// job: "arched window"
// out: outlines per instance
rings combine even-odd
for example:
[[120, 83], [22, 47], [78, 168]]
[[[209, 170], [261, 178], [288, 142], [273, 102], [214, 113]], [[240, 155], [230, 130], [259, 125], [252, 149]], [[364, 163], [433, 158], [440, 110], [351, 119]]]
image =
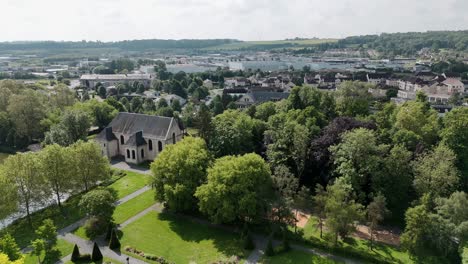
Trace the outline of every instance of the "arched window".
[[158, 141], [158, 150], [160, 153], [163, 149], [163, 146], [161, 141]]
[[127, 153], [127, 158], [130, 159], [130, 150], [127, 149], [126, 151]]
[[124, 143], [124, 137], [122, 134], [120, 137], [120, 142], [122, 146]]
[[148, 141], [149, 149], [149, 151], [152, 151], [153, 149], [153, 143], [151, 139]]
[[144, 158], [144, 149], [141, 149], [141, 158]]
[[132, 150], [132, 159], [136, 159], [135, 150]]
[[176, 142], [176, 140], [175, 133], [172, 134], [173, 144], [177, 143]]

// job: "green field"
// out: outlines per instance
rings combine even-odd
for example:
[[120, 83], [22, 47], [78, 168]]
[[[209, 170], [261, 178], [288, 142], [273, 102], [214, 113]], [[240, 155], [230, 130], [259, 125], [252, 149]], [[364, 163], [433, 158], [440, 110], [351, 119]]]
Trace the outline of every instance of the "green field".
[[7, 157], [11, 155], [11, 154], [4, 153], [0, 153], [0, 164], [3, 163], [3, 162]]
[[113, 189], [117, 192], [118, 198], [119, 199], [120, 199], [142, 188], [149, 183], [148, 182], [148, 181], [150, 177], [149, 175], [141, 174], [133, 172], [125, 172], [126, 176], [118, 180], [108, 187]]
[[264, 256], [260, 263], [265, 264], [294, 264], [298, 263], [309, 264], [334, 264], [342, 262], [337, 262], [327, 258], [325, 258], [308, 253], [296, 250], [292, 250], [284, 253], [279, 253], [275, 255], [270, 257]]
[[124, 222], [135, 215], [151, 206], [155, 203], [154, 197], [155, 195], [153, 190], [148, 190], [142, 194], [118, 206], [114, 212], [113, 216], [116, 224], [120, 224]]
[[163, 213], [151, 212], [123, 229], [123, 235], [121, 239], [122, 248], [129, 246], [157, 256], [161, 256], [171, 262], [178, 263], [212, 263], [218, 260], [224, 260], [232, 256], [238, 256], [243, 258], [249, 254], [243, 249], [239, 240], [238, 236], [230, 232], [225, 231], [178, 216]]
[[336, 39], [308, 39], [304, 40], [283, 40], [261, 41], [251, 41], [239, 42], [227, 44], [223, 44], [223, 45], [206, 48], [206, 50], [232, 50], [247, 49], [266, 48], [264, 49], [275, 48], [292, 47], [301, 48], [308, 47], [322, 43], [335, 42], [338, 40]]

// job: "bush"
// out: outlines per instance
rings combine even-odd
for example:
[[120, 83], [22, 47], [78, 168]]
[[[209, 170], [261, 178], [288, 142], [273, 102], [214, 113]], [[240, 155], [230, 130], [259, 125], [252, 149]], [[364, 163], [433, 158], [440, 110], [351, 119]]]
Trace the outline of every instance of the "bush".
[[111, 237], [112, 231], [114, 228], [114, 223], [110, 222], [107, 227], [106, 234], [106, 238], [105, 236], [106, 241], [109, 241]]
[[243, 237], [243, 243], [244, 249], [249, 250], [251, 250], [255, 249], [255, 245], [251, 235], [252, 234], [248, 233]]
[[87, 220], [84, 226], [86, 236], [91, 239], [93, 239], [102, 234], [103, 234], [106, 227], [106, 221], [96, 217], [91, 217], [91, 218]]
[[113, 229], [112, 233], [111, 231], [111, 236], [109, 244], [109, 248], [112, 249], [119, 249], [121, 246], [120, 242], [118, 238], [117, 233], [115, 229]]
[[275, 254], [272, 242], [272, 240], [273, 239], [269, 238], [265, 252], [266, 255], [269, 256], [273, 256]]
[[71, 258], [71, 261], [74, 262], [78, 261], [80, 258], [80, 254], [78, 246], [75, 244]]
[[95, 242], [93, 246], [92, 256], [91, 257], [92, 261], [97, 262], [103, 259], [103, 256], [96, 242]]

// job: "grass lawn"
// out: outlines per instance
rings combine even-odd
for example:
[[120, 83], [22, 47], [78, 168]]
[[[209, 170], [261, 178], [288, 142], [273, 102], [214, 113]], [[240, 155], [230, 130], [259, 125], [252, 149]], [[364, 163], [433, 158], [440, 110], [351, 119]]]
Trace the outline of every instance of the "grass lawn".
[[104, 258], [102, 261], [98, 262], [75, 262], [69, 261], [64, 264], [67, 264], [99, 264], [122, 264], [124, 263], [105, 257]]
[[121, 238], [122, 251], [126, 245], [150, 254], [163, 257], [171, 262], [180, 263], [188, 263], [192, 262], [201, 263], [211, 263], [218, 260], [225, 259], [235, 255], [244, 258], [250, 253], [243, 249], [237, 235], [180, 217], [163, 213], [151, 212], [140, 219], [132, 223], [123, 229], [123, 234]]
[[22, 218], [1, 231], [0, 236], [4, 232], [9, 232], [15, 239], [20, 248], [27, 247], [36, 237], [34, 230], [42, 224], [43, 220], [48, 219], [52, 219], [54, 222], [58, 230], [63, 228], [79, 220], [85, 216], [79, 209], [78, 204], [81, 196], [79, 195], [69, 199], [67, 202], [63, 203], [62, 213], [57, 205], [53, 205], [46, 208], [33, 214], [32, 215], [33, 228], [31, 228], [26, 218]]
[[265, 264], [289, 264], [302, 263], [307, 264], [305, 263], [322, 264], [329, 264], [342, 263], [326, 258], [325, 258], [308, 253], [302, 251], [296, 250], [292, 250], [288, 252], [278, 253], [274, 256], [268, 257], [265, 254], [260, 263]]
[[[369, 245], [370, 241], [357, 238], [350, 238], [345, 241], [340, 241], [339, 245], [336, 248], [330, 240], [320, 239], [320, 232], [317, 226], [317, 218], [311, 217], [303, 230], [306, 240], [310, 241], [315, 245], [320, 244], [326, 250], [339, 255], [347, 256], [350, 252], [350, 256], [355, 255], [355, 253], [379, 260], [386, 261], [393, 263], [413, 263], [408, 254], [405, 252], [393, 246], [381, 243], [375, 243], [374, 250], [370, 250]], [[324, 232], [324, 239], [326, 236]]]
[[110, 188], [114, 189], [117, 193], [119, 199], [124, 197], [142, 188], [146, 185], [147, 185], [150, 177], [149, 175], [141, 174], [133, 172], [129, 172], [125, 171], [126, 175], [109, 186], [109, 188]]
[[[44, 258], [44, 252], [41, 256], [41, 261], [43, 261], [43, 263], [54, 263], [63, 257], [64, 257], [71, 254], [73, 250], [74, 245], [64, 240], [60, 239], [57, 241], [57, 245], [56, 247], [58, 251], [56, 255], [52, 256], [50, 256], [46, 261]], [[25, 255], [25, 260], [24, 264], [37, 264], [38, 260], [37, 256], [33, 255], [30, 253]]]
[[135, 215], [149, 207], [155, 203], [154, 197], [155, 195], [153, 190], [148, 190], [142, 194], [116, 207], [113, 215], [115, 223], [120, 224], [124, 222]]
[[0, 164], [2, 164], [5, 159], [12, 154], [2, 153], [0, 153]]

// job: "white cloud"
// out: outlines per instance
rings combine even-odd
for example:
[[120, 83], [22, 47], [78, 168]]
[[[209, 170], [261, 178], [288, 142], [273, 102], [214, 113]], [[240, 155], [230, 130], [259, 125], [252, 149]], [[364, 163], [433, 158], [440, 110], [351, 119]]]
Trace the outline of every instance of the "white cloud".
[[468, 7], [468, 0], [427, 0], [423, 1], [401, 0], [330, 0], [326, 1], [310, 0], [134, 0], [82, 0], [78, 1], [56, 0], [3, 0], [0, 22], [3, 26], [0, 41], [21, 40], [112, 40], [158, 38], [232, 38], [248, 40], [281, 39], [295, 37], [342, 37], [351, 35], [448, 29], [448, 30], [468, 29], [468, 16], [464, 15]]

